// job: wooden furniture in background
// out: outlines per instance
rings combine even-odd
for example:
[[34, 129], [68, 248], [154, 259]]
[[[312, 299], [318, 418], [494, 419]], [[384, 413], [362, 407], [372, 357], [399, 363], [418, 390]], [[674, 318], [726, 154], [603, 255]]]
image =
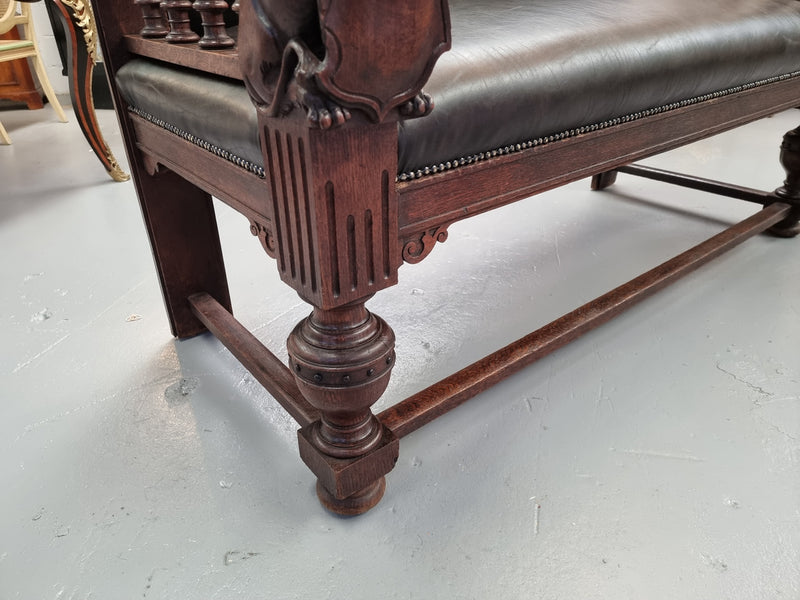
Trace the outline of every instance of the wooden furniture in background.
[[[57, 14], [68, 39], [66, 56], [68, 65], [67, 71], [72, 106], [79, 126], [91, 148], [111, 177], [117, 181], [126, 181], [130, 177], [120, 166], [103, 137], [97, 120], [92, 95], [92, 75], [97, 56], [97, 32], [90, 3], [80, 0], [47, 0], [50, 10]], [[19, 38], [16, 25], [23, 27], [23, 42], [0, 41], [0, 61], [8, 60], [19, 68], [19, 60], [11, 61], [13, 57], [31, 58], [39, 80], [49, 100], [62, 122], [66, 122], [66, 117], [46, 74], [39, 52], [29, 4], [39, 0], [20, 0], [18, 9], [12, 0], [0, 0], [0, 33], [5, 29], [10, 36]], [[41, 96], [34, 90], [26, 95], [28, 108], [42, 108]], [[10, 138], [0, 123], [0, 138], [10, 145]], [[38, 97], [38, 103], [30, 102]], [[0, 94], [4, 88], [0, 84]]]
[[[41, 89], [34, 81], [27, 59], [22, 58], [16, 60], [0, 62], [0, 99], [24, 103], [29, 110], [40, 109], [44, 106]], [[12, 29], [0, 35], [0, 41], [21, 40], [17, 28]]]
[[[0, 62], [13, 61], [30, 58], [35, 72], [48, 100], [51, 104], [61, 122], [66, 122], [66, 117], [47, 75], [40, 53], [29, 6], [24, 3], [11, 0], [0, 0], [0, 33], [4, 33], [21, 26], [22, 32], [17, 39], [0, 40]], [[12, 141], [0, 122], [0, 138], [7, 145]]]
[[97, 157], [112, 179], [119, 182], [126, 181], [131, 177], [122, 169], [103, 136], [96, 115], [92, 89], [92, 76], [98, 60], [98, 37], [95, 20], [91, 5], [87, 0], [46, 0], [50, 11], [58, 15], [67, 36], [67, 71], [71, 102], [78, 124], [87, 141]]

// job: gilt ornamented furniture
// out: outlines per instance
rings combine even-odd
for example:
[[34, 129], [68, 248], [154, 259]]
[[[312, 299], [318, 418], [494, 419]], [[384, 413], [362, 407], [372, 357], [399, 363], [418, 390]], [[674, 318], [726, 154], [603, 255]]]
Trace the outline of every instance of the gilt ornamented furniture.
[[[749, 237], [764, 231], [787, 237], [797, 235], [800, 216], [800, 132], [787, 133], [780, 153], [788, 178], [776, 192], [764, 192], [639, 167], [630, 163], [798, 105], [800, 98], [800, 4], [795, 0], [408, 0], [244, 0], [231, 6], [221, 0], [104, 0], [95, 3], [105, 58], [113, 78], [115, 100], [173, 331], [180, 339], [211, 330], [299, 423], [300, 456], [318, 478], [317, 493], [324, 506], [339, 514], [358, 514], [374, 506], [383, 494], [385, 477], [398, 459], [399, 439]], [[364, 306], [369, 297], [395, 284], [399, 267], [425, 259], [455, 221], [588, 176], [596, 190], [612, 184], [618, 171], [649, 177], [761, 204], [764, 209], [714, 237], [375, 416], [370, 408], [386, 389], [395, 359], [391, 326]], [[210, 195], [240, 211], [287, 283], [311, 306], [311, 314], [288, 335], [289, 365], [284, 365], [233, 318]]]
[[[96, 117], [91, 86], [93, 69], [98, 59], [97, 29], [89, 0], [47, 0], [48, 8], [59, 17], [68, 40], [66, 57], [71, 103], [79, 126], [90, 146], [111, 178], [117, 181], [127, 181], [130, 177], [120, 166], [102, 135]], [[11, 60], [30, 57], [38, 78], [60, 121], [66, 122], [66, 116], [49, 81], [40, 55], [29, 4], [39, 0], [21, 0], [17, 1], [0, 0], [0, 33], [20, 25], [23, 31], [23, 39], [17, 42], [0, 40], [0, 60]], [[12, 142], [0, 123], [0, 137], [7, 145]]]
[[97, 27], [91, 5], [88, 0], [46, 0], [49, 10], [59, 17], [67, 37], [66, 57], [71, 103], [79, 126], [84, 136], [100, 162], [113, 180], [119, 182], [128, 181], [130, 177], [119, 164], [104, 138], [97, 120], [92, 92], [92, 74], [99, 59]]

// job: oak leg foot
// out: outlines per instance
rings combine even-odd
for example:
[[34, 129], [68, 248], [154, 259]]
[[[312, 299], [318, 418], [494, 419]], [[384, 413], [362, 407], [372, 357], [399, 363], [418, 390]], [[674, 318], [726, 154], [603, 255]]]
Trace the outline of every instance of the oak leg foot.
[[787, 175], [784, 185], [776, 190], [774, 194], [779, 200], [787, 202], [795, 207], [787, 218], [768, 230], [769, 233], [778, 237], [789, 238], [797, 236], [800, 232], [800, 127], [785, 134], [781, 146], [780, 161]]
[[591, 182], [591, 189], [597, 191], [602, 190], [614, 184], [616, 180], [618, 172], [615, 170], [611, 170], [593, 176]]
[[795, 210], [788, 218], [769, 229], [768, 233], [777, 237], [786, 238], [792, 238], [800, 234], [800, 210]]
[[316, 487], [317, 495], [322, 505], [328, 510], [336, 514], [344, 516], [354, 516], [362, 514], [366, 512], [378, 504], [384, 494], [386, 486], [385, 476], [380, 478], [362, 490], [344, 499], [338, 499], [332, 494], [318, 481]]

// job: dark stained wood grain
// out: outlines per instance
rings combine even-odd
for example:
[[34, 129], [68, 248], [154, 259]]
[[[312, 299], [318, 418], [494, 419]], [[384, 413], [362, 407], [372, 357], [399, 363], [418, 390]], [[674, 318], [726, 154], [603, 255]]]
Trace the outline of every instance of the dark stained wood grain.
[[234, 47], [236, 42], [232, 37], [228, 35], [223, 15], [228, 9], [228, 3], [224, 0], [194, 0], [192, 7], [201, 14], [204, 33], [198, 44], [200, 48], [207, 50], [214, 49], [222, 49]]
[[790, 214], [792, 207], [783, 203], [775, 203], [704, 242], [560, 318], [384, 411], [378, 415], [379, 420], [399, 437], [407, 435], [512, 374], [610, 320], [631, 306], [645, 299], [679, 278], [693, 271], [738, 244], [780, 222]]
[[706, 192], [764, 205], [776, 199], [773, 193], [711, 180], [704, 178], [677, 173], [640, 165], [628, 165], [617, 168], [616, 172], [628, 174]]
[[327, 131], [308, 127], [304, 117], [296, 113], [285, 119], [274, 119], [259, 110], [259, 122], [275, 227], [278, 265], [282, 280], [292, 286], [304, 300], [317, 307], [329, 309], [359, 301], [397, 282], [397, 270], [401, 262], [397, 240], [397, 205], [394, 182], [397, 165], [397, 128], [395, 123], [372, 125], [355, 119], [345, 126]]
[[193, 45], [183, 45], [171, 44], [162, 39], [149, 39], [136, 35], [131, 34], [124, 38], [126, 47], [130, 53], [155, 59], [213, 74], [239, 80], [242, 79], [238, 61], [238, 52], [237, 48], [217, 49], [201, 51]]
[[738, 94], [693, 105], [499, 157], [420, 179], [398, 184], [400, 232], [401, 240], [415, 239], [420, 233], [443, 223], [450, 223], [533, 195], [584, 178], [696, 141], [796, 105], [800, 92], [800, 79], [796, 78], [744, 91]]
[[126, 112], [126, 118], [135, 133], [137, 153], [150, 158], [152, 162], [162, 165], [178, 173], [184, 178], [230, 205], [249, 219], [271, 219], [271, 211], [268, 182], [236, 165], [205, 150], [134, 114], [130, 114]]
[[161, 38], [166, 37], [169, 32], [169, 28], [167, 27], [161, 7], [161, 0], [134, 0], [134, 3], [140, 7], [144, 24], [139, 34], [146, 38]]
[[190, 11], [192, 7], [192, 0], [161, 0], [161, 8], [166, 11], [169, 28], [169, 33], [164, 38], [168, 43], [184, 44], [197, 42], [201, 37], [191, 29], [190, 22]]

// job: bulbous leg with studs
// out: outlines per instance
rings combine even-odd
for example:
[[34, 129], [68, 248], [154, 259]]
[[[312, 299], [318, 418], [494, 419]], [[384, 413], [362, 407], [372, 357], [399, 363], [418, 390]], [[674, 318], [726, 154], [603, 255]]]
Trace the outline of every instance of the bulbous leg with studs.
[[781, 146], [780, 161], [787, 175], [784, 185], [775, 191], [775, 195], [780, 200], [785, 201], [794, 206], [793, 210], [785, 220], [770, 228], [769, 232], [774, 235], [787, 238], [797, 236], [800, 232], [800, 127], [785, 134]]
[[299, 434], [301, 457], [318, 477], [318, 495], [323, 505], [335, 513], [349, 515], [364, 513], [378, 503], [385, 490], [385, 474], [393, 467], [397, 457], [397, 440], [377, 419], [370, 408], [380, 397], [387, 387], [394, 362], [394, 333], [384, 321], [366, 309], [361, 301], [338, 309], [326, 310], [317, 308], [293, 330], [287, 342], [291, 370], [302, 394], [321, 414], [320, 420], [301, 430]]

